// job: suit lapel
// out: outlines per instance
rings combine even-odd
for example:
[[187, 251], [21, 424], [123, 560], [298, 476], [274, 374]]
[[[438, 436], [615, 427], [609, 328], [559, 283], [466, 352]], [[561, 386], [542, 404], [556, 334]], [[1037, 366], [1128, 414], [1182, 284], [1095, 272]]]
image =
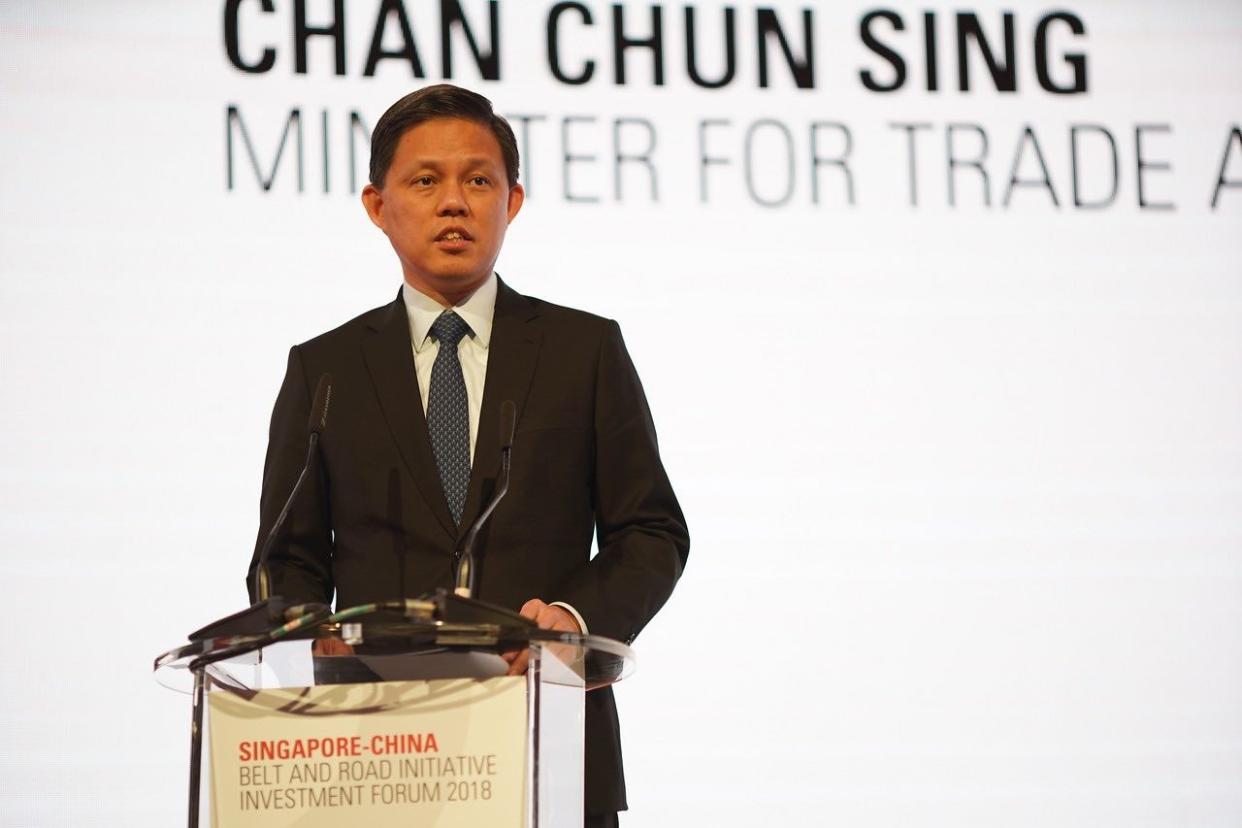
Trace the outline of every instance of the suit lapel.
[[484, 502], [490, 495], [499, 471], [500, 404], [506, 400], [513, 400], [520, 418], [537, 362], [541, 339], [538, 329], [529, 322], [537, 315], [533, 304], [498, 279], [498, 289], [488, 356], [484, 393], [477, 427], [476, 442], [470, 482], [460, 530], [463, 534], [480, 511]]
[[456, 537], [457, 528], [453, 523], [443, 491], [429, 437], [416, 374], [407, 313], [399, 292], [397, 301], [390, 306], [369, 338], [363, 342], [363, 354], [387, 423], [404, 461], [426, 502], [450, 537]]

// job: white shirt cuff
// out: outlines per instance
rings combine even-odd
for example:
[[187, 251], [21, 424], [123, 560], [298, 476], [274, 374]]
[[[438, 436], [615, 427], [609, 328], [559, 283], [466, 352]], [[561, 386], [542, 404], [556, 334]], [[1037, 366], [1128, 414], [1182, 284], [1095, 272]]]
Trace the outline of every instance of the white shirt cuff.
[[550, 604], [552, 606], [561, 607], [570, 613], [576, 621], [583, 635], [589, 634], [587, 626], [583, 618], [574, 607], [567, 603], [557, 601]]

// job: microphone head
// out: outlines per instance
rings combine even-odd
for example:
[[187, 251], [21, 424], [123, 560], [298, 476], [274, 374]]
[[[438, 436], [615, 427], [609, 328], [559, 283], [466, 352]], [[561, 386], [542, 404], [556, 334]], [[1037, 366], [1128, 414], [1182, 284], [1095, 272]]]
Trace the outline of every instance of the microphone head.
[[500, 445], [501, 451], [511, 449], [513, 442], [516, 423], [516, 407], [513, 401], [507, 399], [501, 403], [500, 410], [501, 415]]
[[332, 393], [332, 376], [325, 372], [319, 378], [308, 422], [308, 430], [311, 434], [320, 435], [326, 427], [329, 406]]

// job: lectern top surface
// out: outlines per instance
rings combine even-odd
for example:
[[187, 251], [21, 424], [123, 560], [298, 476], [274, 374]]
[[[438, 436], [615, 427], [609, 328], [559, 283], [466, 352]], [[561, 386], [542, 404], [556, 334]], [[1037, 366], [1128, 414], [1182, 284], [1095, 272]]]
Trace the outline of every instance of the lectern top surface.
[[532, 647], [532, 664], [542, 671], [541, 681], [593, 689], [614, 684], [633, 672], [636, 657], [632, 648], [608, 638], [528, 628], [510, 628], [493, 625], [369, 620], [365, 623], [330, 624], [299, 632], [269, 642], [264, 636], [233, 636], [197, 641], [168, 651], [155, 658], [155, 679], [170, 689], [188, 693], [193, 689], [193, 670], [205, 667], [209, 688], [252, 690], [322, 685], [451, 678], [485, 678], [505, 674], [509, 664], [499, 654], [526, 646]]

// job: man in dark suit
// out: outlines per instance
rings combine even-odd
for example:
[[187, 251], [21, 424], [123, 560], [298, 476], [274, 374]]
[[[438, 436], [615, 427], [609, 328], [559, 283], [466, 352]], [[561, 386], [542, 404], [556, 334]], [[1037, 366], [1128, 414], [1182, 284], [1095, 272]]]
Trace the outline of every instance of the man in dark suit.
[[[362, 199], [371, 221], [387, 235], [401, 263], [404, 283], [397, 299], [293, 349], [273, 413], [261, 501], [260, 540], [272, 525], [303, 463], [312, 390], [322, 372], [334, 376], [330, 424], [322, 439], [319, 467], [269, 558], [273, 595], [345, 606], [419, 595], [453, 584], [454, 546], [492, 493], [499, 468], [500, 404], [512, 400], [518, 412], [510, 491], [479, 538], [476, 597], [518, 610], [544, 628], [596, 634], [630, 642], [666, 601], [685, 564], [689, 542], [684, 519], [660, 460], [651, 415], [616, 322], [523, 296], [502, 283], [493, 271], [507, 227], [523, 205], [514, 133], [484, 97], [446, 84], [420, 90], [396, 102], [380, 119], [372, 136], [371, 180]], [[587, 693], [585, 800], [588, 826], [616, 825], [616, 812], [626, 808], [617, 719], [611, 689]], [[524, 656], [510, 654], [512, 674], [525, 670]], [[589, 557], [593, 533], [600, 551]]]

